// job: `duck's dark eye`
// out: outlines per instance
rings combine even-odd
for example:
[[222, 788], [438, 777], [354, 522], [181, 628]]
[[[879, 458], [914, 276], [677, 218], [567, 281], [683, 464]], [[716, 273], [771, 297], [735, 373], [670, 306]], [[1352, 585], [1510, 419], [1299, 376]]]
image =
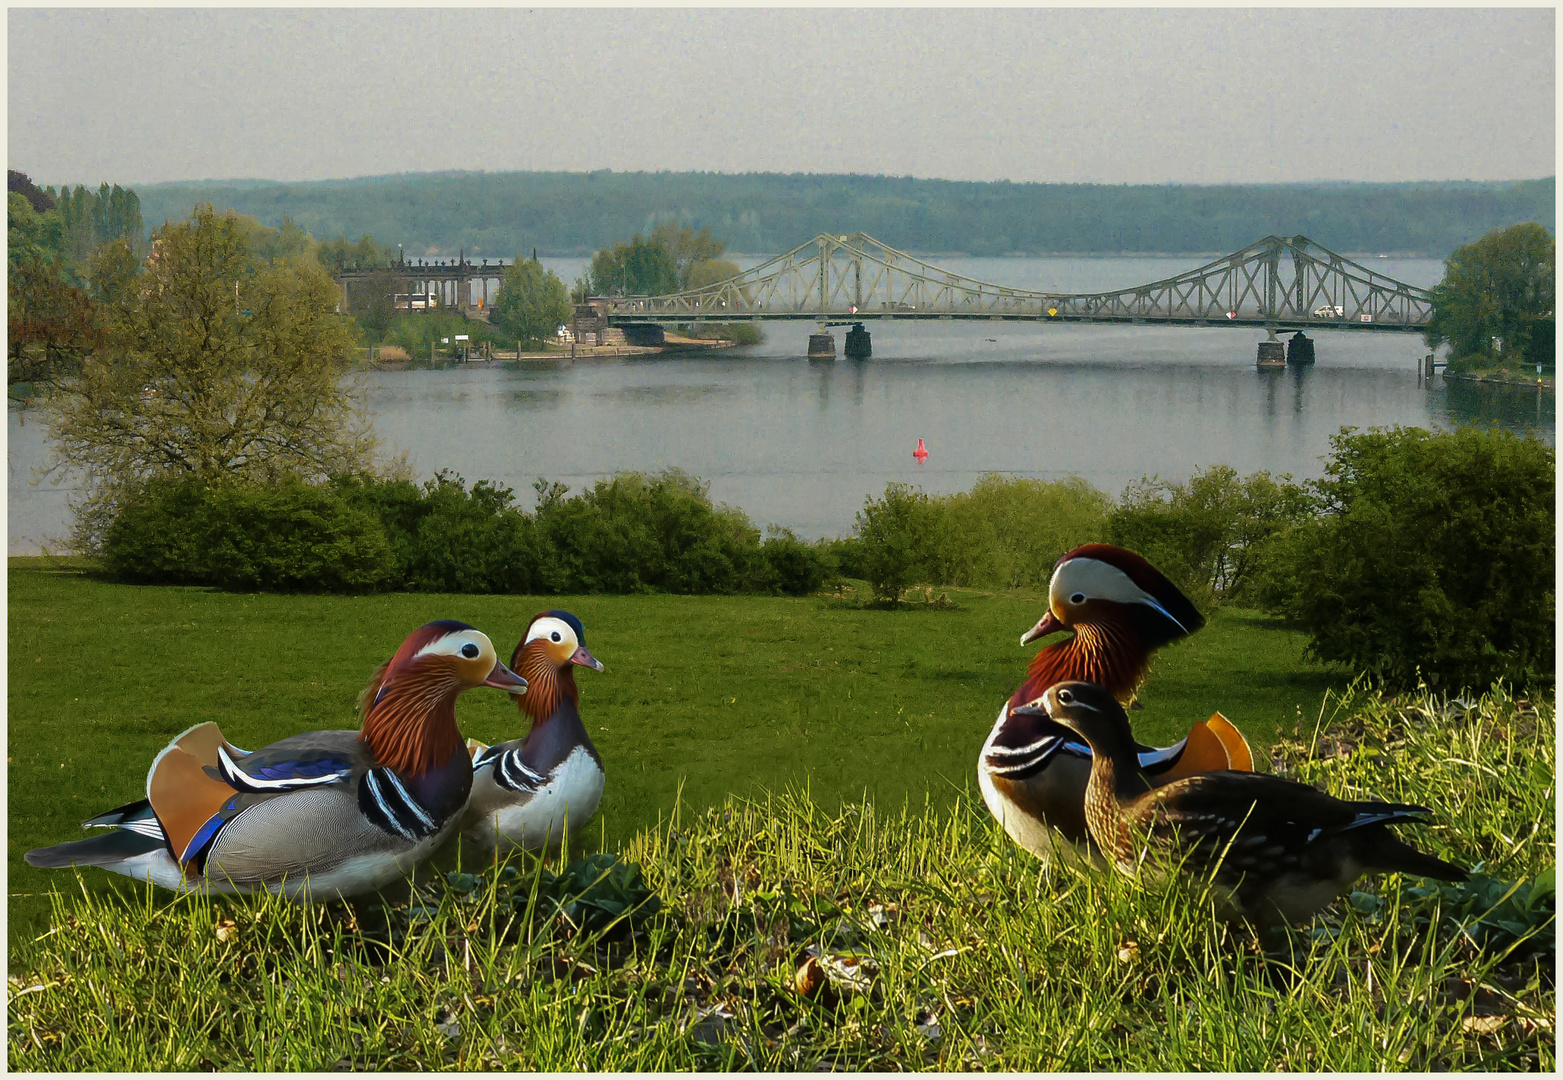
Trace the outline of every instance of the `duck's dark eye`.
[[551, 632], [551, 640], [555, 642], [560, 642], [562, 639], [562, 635], [557, 631]]
[[462, 656], [469, 659], [478, 657], [480, 653], [480, 649], [475, 643], [469, 642], [462, 646], [460, 651]]
[[1086, 600], [1086, 595], [1081, 592], [1076, 592], [1070, 596], [1070, 603], [1077, 605], [1083, 604]]
[[1074, 696], [1072, 692], [1067, 690], [1059, 690], [1057, 697], [1060, 703], [1066, 706], [1072, 704], [1074, 700]]

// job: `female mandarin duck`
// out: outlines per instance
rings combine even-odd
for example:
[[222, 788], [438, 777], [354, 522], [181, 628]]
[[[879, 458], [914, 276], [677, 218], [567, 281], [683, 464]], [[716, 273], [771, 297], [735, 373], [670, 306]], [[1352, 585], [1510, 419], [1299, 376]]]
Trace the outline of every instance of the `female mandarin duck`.
[[577, 665], [602, 672], [604, 666], [585, 647], [583, 626], [577, 617], [567, 611], [549, 610], [535, 616], [510, 663], [528, 681], [527, 693], [516, 702], [532, 726], [524, 738], [489, 747], [475, 741], [469, 743], [474, 773], [471, 798], [462, 826], [463, 835], [498, 856], [512, 849], [557, 846], [567, 830], [575, 834], [595, 813], [606, 781], [602, 761], [579, 717], [579, 694], [572, 671]]
[[[1023, 645], [1061, 630], [1074, 630], [1074, 636], [1043, 648], [1030, 663], [1027, 680], [1003, 707], [978, 759], [979, 785], [987, 806], [1015, 842], [1043, 859], [1089, 842], [1083, 802], [1091, 763], [1090, 749], [1066, 729], [1033, 712], [1017, 713], [1016, 707], [1035, 701], [1051, 684], [1080, 678], [1098, 683], [1119, 699], [1131, 701], [1156, 649], [1194, 633], [1205, 621], [1185, 595], [1139, 554], [1109, 544], [1087, 544], [1059, 559], [1050, 580], [1048, 613], [1020, 639]], [[1193, 772], [1223, 769], [1251, 770], [1253, 761], [1243, 736], [1217, 712], [1173, 746], [1159, 749], [1136, 745], [1142, 768], [1155, 784]]]
[[409, 636], [389, 662], [379, 667], [360, 697], [361, 730], [300, 733], [251, 753], [228, 744], [214, 723], [202, 723], [184, 732], [156, 757], [148, 774], [147, 797], [84, 822], [114, 830], [106, 835], [26, 852], [27, 863], [40, 867], [91, 865], [181, 891], [245, 892], [266, 890], [308, 902], [368, 892], [410, 872], [454, 831], [471, 789], [471, 766], [455, 722], [454, 701], [463, 690], [484, 685], [523, 694], [527, 683], [498, 660], [489, 638], [465, 623], [447, 620], [427, 624]]
[[1197, 871], [1215, 870], [1215, 882], [1229, 890], [1233, 914], [1265, 922], [1303, 920], [1342, 894], [1364, 873], [1399, 872], [1450, 881], [1466, 880], [1466, 870], [1413, 848], [1392, 833], [1389, 826], [1431, 814], [1426, 807], [1371, 801], [1343, 801], [1300, 782], [1252, 772], [1218, 771], [1189, 776], [1153, 788], [1142, 773], [1126, 714], [1111, 694], [1089, 682], [1066, 682], [1047, 689], [1039, 706], [1022, 706], [1016, 711], [1041, 713], [1085, 738], [1094, 753], [1085, 803], [1089, 831], [1099, 848], [1121, 871], [1134, 876], [1140, 863], [1139, 840], [1151, 848], [1187, 856], [1183, 865]]

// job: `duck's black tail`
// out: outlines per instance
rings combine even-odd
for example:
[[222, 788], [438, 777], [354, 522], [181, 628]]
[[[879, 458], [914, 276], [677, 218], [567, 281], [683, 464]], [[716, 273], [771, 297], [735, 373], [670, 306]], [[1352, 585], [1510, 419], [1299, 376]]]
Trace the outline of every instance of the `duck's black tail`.
[[42, 868], [65, 868], [74, 865], [111, 867], [126, 860], [165, 848], [164, 842], [160, 839], [122, 828], [116, 828], [112, 832], [85, 840], [65, 843], [27, 851], [24, 857], [29, 865]]
[[1396, 872], [1454, 882], [1466, 881], [1469, 875], [1465, 869], [1421, 851], [1393, 834], [1387, 827], [1367, 832], [1363, 838], [1369, 840], [1368, 850], [1363, 852], [1365, 863], [1373, 870], [1383, 872]]

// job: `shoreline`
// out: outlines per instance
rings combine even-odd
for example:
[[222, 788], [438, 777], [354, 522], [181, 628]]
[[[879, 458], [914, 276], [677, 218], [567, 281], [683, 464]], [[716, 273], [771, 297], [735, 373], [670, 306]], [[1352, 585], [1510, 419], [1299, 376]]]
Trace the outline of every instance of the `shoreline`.
[[1526, 376], [1503, 374], [1465, 373], [1450, 373], [1446, 369], [1443, 373], [1444, 380], [1479, 384], [1531, 387], [1544, 390], [1555, 391], [1555, 376]]

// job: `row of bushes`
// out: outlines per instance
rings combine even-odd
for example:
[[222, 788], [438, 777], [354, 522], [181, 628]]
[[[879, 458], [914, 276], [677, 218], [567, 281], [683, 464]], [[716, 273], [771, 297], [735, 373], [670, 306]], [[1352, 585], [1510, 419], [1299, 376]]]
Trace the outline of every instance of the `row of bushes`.
[[675, 470], [655, 475], [619, 474], [573, 496], [563, 485], [538, 481], [535, 511], [520, 510], [510, 489], [442, 473], [424, 484], [355, 476], [316, 486], [297, 481], [264, 487], [186, 481], [157, 488], [122, 510], [106, 537], [107, 567], [122, 580], [215, 585], [223, 588], [362, 592], [388, 589], [527, 594], [632, 593], [809, 593], [842, 576], [866, 580], [877, 602], [893, 604], [914, 584], [1044, 589], [1057, 556], [1082, 543], [1107, 539], [1143, 553], [1204, 608], [1231, 601], [1261, 607], [1308, 632], [1315, 657], [1375, 673], [1393, 685], [1414, 685], [1419, 676], [1451, 686], [1484, 686], [1499, 676], [1522, 682], [1554, 671], [1554, 451], [1535, 439], [1467, 428], [1449, 434], [1401, 429], [1336, 435], [1323, 478], [1305, 483], [1213, 465], [1180, 484], [1153, 477], [1134, 482], [1116, 502], [1077, 477], [1057, 482], [984, 475], [969, 492], [937, 497], [898, 483], [866, 503], [851, 537], [805, 544], [783, 529], [765, 538], [741, 512], [711, 503], [706, 484]]
[[444, 471], [420, 487], [408, 481], [344, 475], [322, 486], [295, 480], [268, 486], [185, 481], [157, 487], [121, 511], [107, 534], [104, 553], [108, 570], [122, 580], [146, 583], [205, 584], [236, 590], [363, 592], [386, 590], [527, 594], [632, 593], [636, 592], [808, 594], [820, 588], [833, 567], [825, 551], [779, 529], [765, 539], [740, 511], [711, 504], [705, 485], [675, 469], [658, 475], [620, 474], [572, 497], [563, 485], [538, 481], [538, 505], [532, 514], [517, 508], [512, 490], [480, 480], [468, 491], [462, 479]]
[[1056, 556], [1081, 543], [1102, 539], [1139, 551], [1206, 609], [1229, 601], [1260, 607], [1307, 632], [1313, 657], [1375, 674], [1391, 686], [1415, 686], [1419, 678], [1451, 687], [1486, 686], [1499, 677], [1522, 683], [1553, 675], [1555, 630], [1555, 452], [1537, 439], [1471, 428], [1444, 433], [1399, 429], [1335, 435], [1323, 478], [1302, 484], [1262, 472], [1243, 477], [1228, 466], [1211, 466], [1182, 483], [1147, 477], [1131, 484], [1116, 502], [1077, 479], [1055, 483], [986, 476], [969, 492], [940, 498], [894, 483], [858, 515], [856, 537], [837, 552], [843, 573], [867, 580], [880, 601], [893, 601], [911, 584], [1044, 587]]

